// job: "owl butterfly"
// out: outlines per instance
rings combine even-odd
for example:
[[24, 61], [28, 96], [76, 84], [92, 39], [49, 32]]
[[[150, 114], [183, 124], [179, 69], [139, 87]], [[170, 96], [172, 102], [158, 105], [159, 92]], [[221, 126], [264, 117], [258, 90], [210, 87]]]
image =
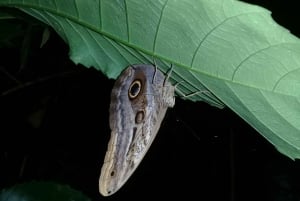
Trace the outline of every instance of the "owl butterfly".
[[174, 93], [175, 89], [168, 80], [169, 75], [167, 77], [153, 65], [137, 64], [139, 65], [131, 65], [124, 70], [118, 78], [115, 83], [111, 93], [110, 114], [109, 120], [111, 131], [111, 135], [101, 172], [99, 183], [99, 191], [103, 196], [107, 196], [111, 195], [121, 188], [124, 183], [128, 180], [139, 164], [150, 147], [159, 129], [168, 107], [173, 107], [175, 103]]

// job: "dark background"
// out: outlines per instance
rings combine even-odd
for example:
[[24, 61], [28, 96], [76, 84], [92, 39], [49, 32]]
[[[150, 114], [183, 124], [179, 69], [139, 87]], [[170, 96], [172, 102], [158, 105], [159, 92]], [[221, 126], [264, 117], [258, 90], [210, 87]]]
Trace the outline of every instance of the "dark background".
[[[4, 48], [5, 41], [1, 41], [0, 60], [0, 164], [0, 189], [10, 187], [18, 183], [35, 180], [40, 181], [52, 181], [69, 185], [73, 188], [82, 192], [93, 200], [114, 200], [127, 199], [136, 200], [168, 198], [172, 199], [181, 197], [187, 200], [243, 200], [264, 200], [289, 201], [300, 200], [300, 168], [299, 161], [292, 161], [275, 150], [273, 146], [239, 117], [227, 108], [221, 110], [200, 102], [195, 103], [177, 98], [175, 107], [168, 112], [154, 143], [139, 167], [123, 188], [113, 196], [104, 199], [98, 192], [98, 179], [110, 134], [108, 119], [108, 112], [110, 93], [114, 80], [110, 80], [93, 68], [89, 69], [79, 65], [74, 65], [68, 58], [68, 46], [51, 30], [50, 40], [40, 49], [40, 44], [43, 27], [36, 25], [32, 26], [32, 20], [25, 17], [21, 20], [12, 20], [8, 23], [21, 24], [18, 37], [13, 37], [11, 44]], [[271, 10], [274, 19], [299, 37], [300, 33], [296, 1], [265, 0], [248, 2], [261, 5]]]

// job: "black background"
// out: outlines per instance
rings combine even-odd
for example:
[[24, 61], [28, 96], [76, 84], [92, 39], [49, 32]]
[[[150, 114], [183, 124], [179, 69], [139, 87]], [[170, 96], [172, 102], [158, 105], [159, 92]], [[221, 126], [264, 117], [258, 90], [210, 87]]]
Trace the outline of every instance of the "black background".
[[[276, 200], [281, 201], [300, 200], [300, 166], [298, 161], [293, 161], [281, 154], [257, 132], [235, 114], [227, 108], [221, 110], [200, 102], [195, 103], [177, 98], [175, 107], [168, 112], [154, 143], [139, 167], [123, 188], [111, 197], [104, 198], [98, 192], [98, 179], [110, 134], [108, 120], [109, 94], [115, 80], [110, 80], [93, 68], [88, 69], [82, 66], [73, 64], [68, 58], [68, 46], [52, 31], [49, 40], [43, 48], [39, 48], [43, 28], [37, 26], [31, 27], [26, 52], [22, 51], [22, 45], [29, 29], [26, 21], [23, 25], [24, 35], [13, 42], [18, 45], [0, 49], [0, 127], [0, 189], [9, 187], [22, 182], [35, 180], [40, 181], [53, 181], [63, 184], [67, 184], [89, 196], [93, 200], [114, 200], [127, 199], [136, 200], [170, 198], [168, 199], [183, 198], [187, 200], [266, 200]], [[296, 35], [300, 35], [296, 1], [267, 0], [263, 1], [247, 1], [261, 5], [272, 11], [273, 18]], [[20, 23], [12, 19], [11, 23]]]

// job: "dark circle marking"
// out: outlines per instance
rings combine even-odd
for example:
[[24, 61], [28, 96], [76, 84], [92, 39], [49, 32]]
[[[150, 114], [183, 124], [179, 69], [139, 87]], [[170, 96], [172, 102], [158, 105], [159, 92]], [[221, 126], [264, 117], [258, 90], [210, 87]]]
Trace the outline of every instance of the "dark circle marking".
[[113, 177], [115, 173], [114, 171], [111, 171], [110, 176], [112, 176]]
[[139, 124], [142, 123], [145, 117], [145, 114], [143, 110], [139, 111], [136, 113], [135, 119], [135, 123]]
[[130, 99], [133, 99], [137, 97], [141, 91], [141, 82], [140, 80], [137, 80], [133, 81], [129, 88], [128, 93]]

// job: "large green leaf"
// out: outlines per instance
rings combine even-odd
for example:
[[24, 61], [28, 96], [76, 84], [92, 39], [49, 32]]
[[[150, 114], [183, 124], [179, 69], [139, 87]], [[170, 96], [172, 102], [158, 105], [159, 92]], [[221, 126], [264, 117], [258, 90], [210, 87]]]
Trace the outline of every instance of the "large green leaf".
[[70, 46], [70, 57], [76, 63], [81, 63], [88, 67], [93, 66], [103, 72], [109, 77], [115, 78], [128, 64], [137, 63], [151, 63], [155, 60], [161, 70], [166, 72], [172, 63], [174, 67], [172, 77], [174, 83], [184, 80], [179, 86], [179, 90], [187, 94], [197, 91], [204, 91], [188, 98], [195, 101], [205, 101], [220, 108], [224, 104], [232, 109], [277, 147], [277, 149], [291, 158], [300, 158], [300, 107], [299, 103], [300, 91], [300, 46], [299, 39], [292, 35], [285, 29], [274, 22], [270, 16], [270, 12], [260, 7], [233, 0], [158, 0], [154, 1], [144, 0], [70, 0], [66, 1], [52, 0], [0, 0], [0, 5], [16, 7], [52, 26]]

